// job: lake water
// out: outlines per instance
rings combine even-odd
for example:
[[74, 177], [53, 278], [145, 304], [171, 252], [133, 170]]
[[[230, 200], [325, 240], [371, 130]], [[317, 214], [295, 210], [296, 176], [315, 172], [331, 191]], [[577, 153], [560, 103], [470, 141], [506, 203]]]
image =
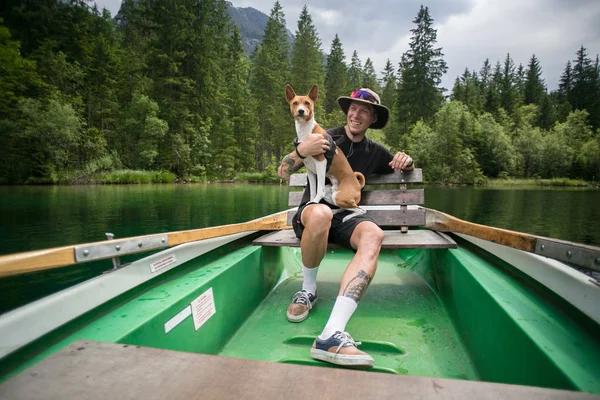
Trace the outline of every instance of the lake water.
[[[0, 186], [0, 208], [1, 228], [0, 254], [5, 254], [103, 240], [105, 232], [112, 232], [116, 238], [206, 227], [247, 221], [287, 208], [287, 186], [254, 184], [177, 184], [173, 185], [120, 185], [16, 187]], [[600, 190], [563, 188], [493, 188], [425, 186], [426, 206], [468, 221], [560, 239], [600, 246]], [[104, 271], [110, 264], [109, 260], [65, 268], [54, 271], [26, 275], [20, 278], [0, 279], [0, 291], [11, 301], [2, 301], [1, 312], [23, 302], [88, 278]]]

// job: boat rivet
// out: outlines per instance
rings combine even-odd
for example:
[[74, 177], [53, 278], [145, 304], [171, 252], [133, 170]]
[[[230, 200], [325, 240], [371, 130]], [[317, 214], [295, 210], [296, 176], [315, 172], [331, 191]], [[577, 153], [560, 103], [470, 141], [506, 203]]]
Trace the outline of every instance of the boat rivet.
[[542, 244], [540, 247], [540, 251], [541, 249], [542, 253], [545, 249], [545, 245]]
[[571, 258], [572, 256], [572, 251], [568, 250], [566, 254], [568, 258]]
[[115, 247], [117, 251], [120, 251], [121, 250], [121, 246], [120, 245], [116, 245], [116, 247]]
[[165, 237], [164, 239], [163, 237], [161, 240], [162, 243], [165, 243], [166, 241]]
[[142, 242], [139, 242], [138, 245], [139, 249], [140, 248], [143, 246]]
[[84, 258], [85, 256], [86, 258], [89, 254], [89, 249], [88, 251], [87, 249], [83, 251]]

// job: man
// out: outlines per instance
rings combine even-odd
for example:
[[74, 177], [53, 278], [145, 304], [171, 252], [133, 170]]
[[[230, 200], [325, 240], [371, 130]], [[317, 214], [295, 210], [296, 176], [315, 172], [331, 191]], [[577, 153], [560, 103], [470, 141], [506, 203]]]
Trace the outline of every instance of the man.
[[[318, 204], [308, 203], [307, 189], [293, 222], [294, 231], [301, 240], [301, 249], [303, 269], [303, 280], [302, 289], [296, 293], [287, 312], [288, 321], [300, 322], [307, 318], [309, 313], [317, 299], [316, 279], [319, 266], [326, 252], [328, 240], [341, 244], [356, 251], [355, 255], [342, 276], [339, 293], [328, 321], [324, 329], [314, 342], [310, 353], [312, 358], [340, 365], [360, 367], [373, 367], [373, 360], [371, 356], [357, 349], [357, 344], [345, 330], [346, 325], [356, 309], [359, 301], [374, 276], [383, 237], [383, 232], [368, 215], [357, 215], [344, 222], [342, 220], [350, 211], [333, 213], [331, 207], [323, 201]], [[336, 144], [345, 154], [353, 170], [366, 175], [391, 173], [395, 170], [414, 170], [412, 158], [403, 152], [392, 154], [388, 149], [364, 136], [368, 129], [382, 129], [388, 124], [389, 110], [380, 103], [379, 96], [368, 88], [352, 91], [351, 96], [338, 98], [338, 103], [348, 118], [345, 126], [330, 129], [326, 132], [335, 140]], [[278, 170], [279, 177], [287, 178], [301, 167], [303, 158], [324, 153], [330, 149], [329, 142], [319, 134], [311, 134], [306, 140], [298, 144], [295, 151], [284, 158]]]

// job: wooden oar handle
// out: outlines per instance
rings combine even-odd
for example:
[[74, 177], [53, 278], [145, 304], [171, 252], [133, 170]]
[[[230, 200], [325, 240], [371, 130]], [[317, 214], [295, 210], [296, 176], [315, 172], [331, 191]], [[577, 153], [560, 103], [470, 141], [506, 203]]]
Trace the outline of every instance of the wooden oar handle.
[[465, 234], [520, 250], [531, 252], [535, 249], [536, 238], [534, 235], [498, 228], [482, 225], [461, 220], [450, 215], [434, 210], [425, 208], [426, 212], [426, 227], [436, 231], [461, 233]]
[[433, 209], [424, 208], [426, 212], [426, 227], [436, 231], [460, 233], [475, 237], [516, 249], [533, 253], [558, 260], [572, 265], [600, 272], [600, 248], [598, 247], [581, 244], [498, 228], [478, 224], [465, 221]]
[[92, 260], [105, 259], [152, 249], [168, 247], [201, 240], [257, 230], [277, 230], [290, 228], [287, 223], [287, 210], [278, 213], [254, 220], [242, 223], [167, 233], [158, 236], [164, 237], [163, 245], [159, 245], [152, 248], [141, 247], [134, 251], [98, 255], [87, 260], [82, 257], [78, 257], [79, 253], [84, 254], [86, 249], [89, 253], [100, 247], [104, 248], [129, 245], [133, 243], [143, 243], [158, 235], [148, 235], [98, 242], [61, 247], [0, 256], [0, 277], [8, 276], [44, 270], [71, 265]]

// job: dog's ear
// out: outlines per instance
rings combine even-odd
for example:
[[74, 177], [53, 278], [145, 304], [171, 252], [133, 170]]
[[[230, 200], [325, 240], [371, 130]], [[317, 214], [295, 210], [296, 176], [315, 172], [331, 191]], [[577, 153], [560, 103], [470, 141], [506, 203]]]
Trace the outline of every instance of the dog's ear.
[[314, 84], [310, 90], [308, 97], [314, 102], [316, 102], [318, 98], [318, 88], [317, 84]]
[[296, 95], [292, 87], [288, 84], [286, 84], [285, 89], [286, 99], [289, 103], [295, 96], [296, 98]]

